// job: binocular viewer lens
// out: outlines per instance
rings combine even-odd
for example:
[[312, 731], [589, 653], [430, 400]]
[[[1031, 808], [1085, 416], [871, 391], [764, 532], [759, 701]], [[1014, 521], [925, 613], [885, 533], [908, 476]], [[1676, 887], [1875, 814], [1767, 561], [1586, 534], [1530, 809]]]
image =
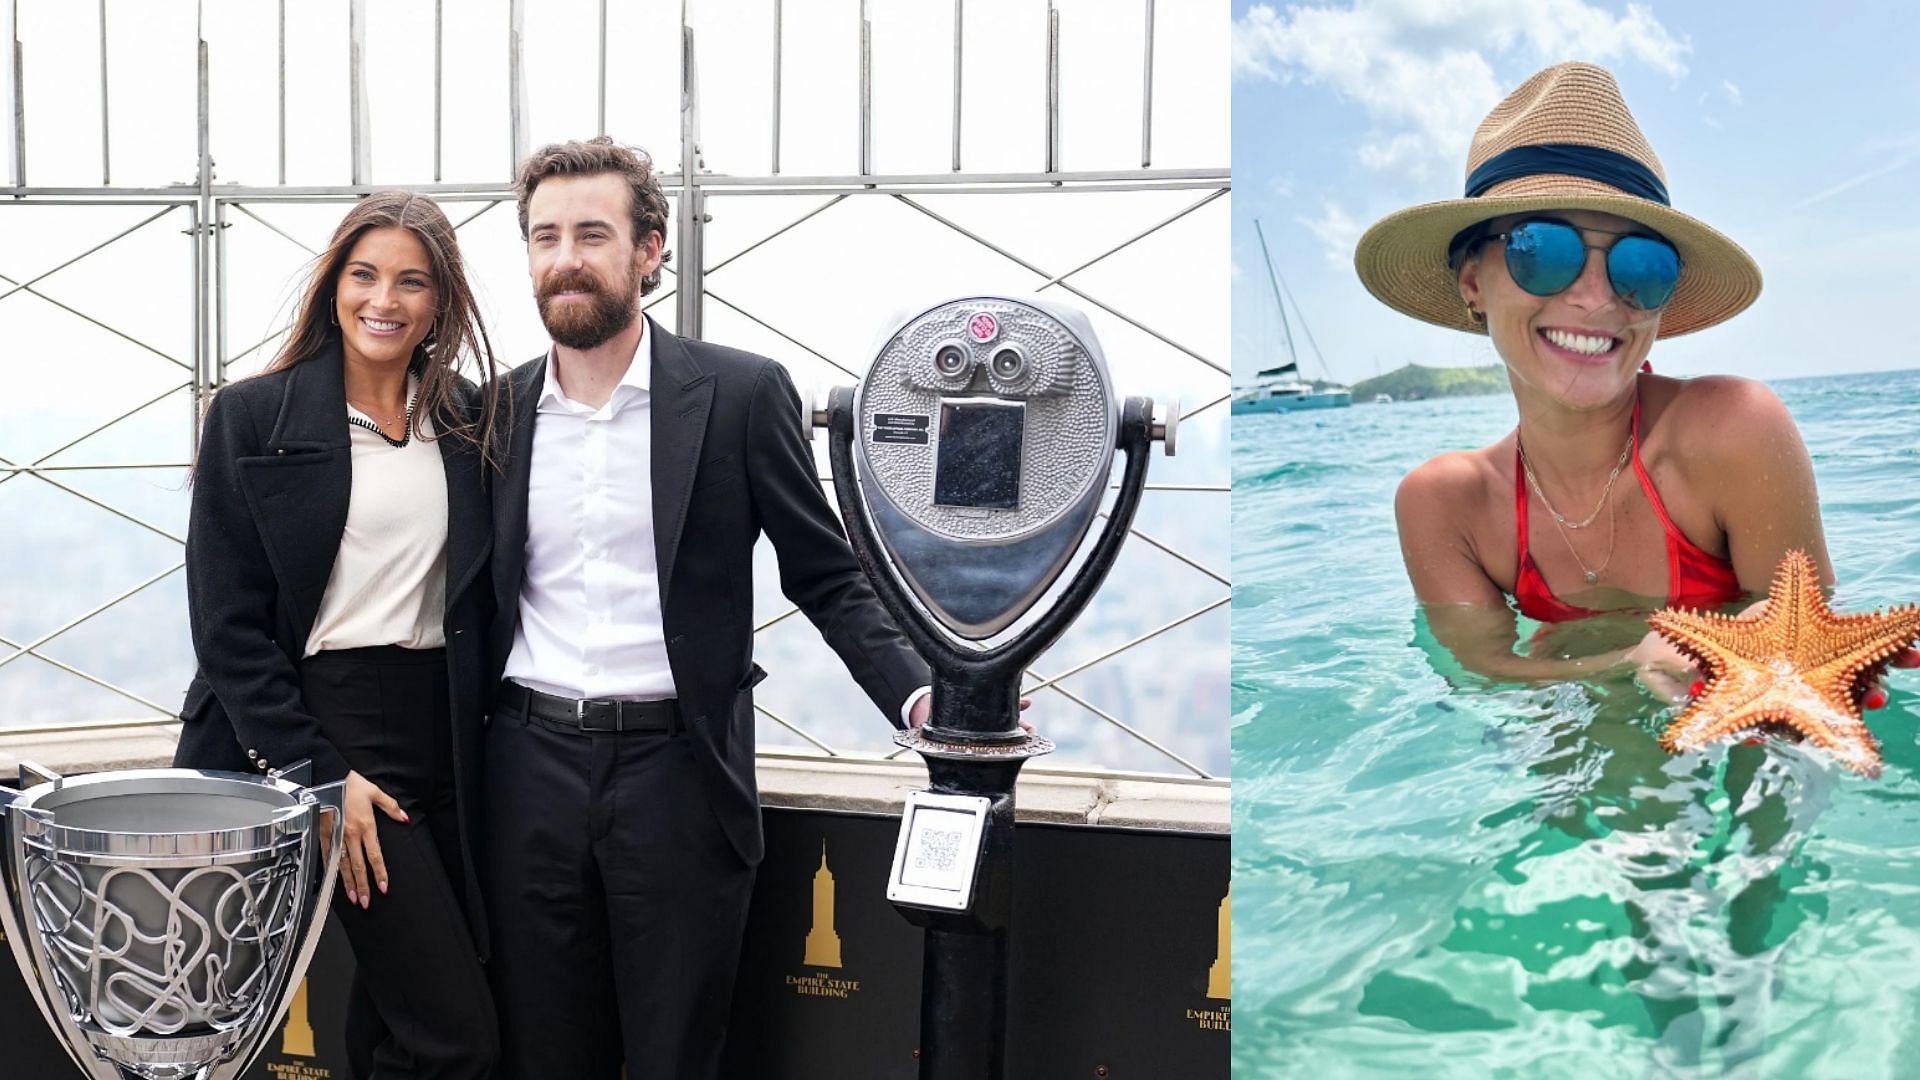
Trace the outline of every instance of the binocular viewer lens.
[[[933, 370], [945, 379], [957, 379], [971, 371], [978, 362], [965, 346], [950, 342], [938, 346], [933, 355]], [[1004, 346], [993, 351], [987, 365], [993, 377], [1003, 383], [1018, 381], [1027, 369], [1026, 358], [1017, 347]]]

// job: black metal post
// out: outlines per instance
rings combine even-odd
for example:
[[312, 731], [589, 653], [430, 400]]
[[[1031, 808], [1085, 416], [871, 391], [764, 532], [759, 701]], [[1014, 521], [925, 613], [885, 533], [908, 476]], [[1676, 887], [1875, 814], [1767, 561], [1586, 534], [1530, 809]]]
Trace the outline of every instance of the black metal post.
[[1014, 783], [1025, 758], [989, 765], [927, 757], [932, 791], [943, 794], [984, 795], [991, 799], [981, 856], [981, 876], [971, 912], [949, 915], [902, 908], [910, 920], [924, 926], [920, 1080], [1001, 1080], [1005, 1071], [1009, 988], [1007, 936], [1010, 919], [1014, 845]]
[[907, 907], [899, 908], [908, 920], [924, 928], [920, 1080], [1001, 1080], [1005, 1071], [1009, 984], [1007, 944], [1014, 863], [1014, 789], [1020, 768], [1036, 751], [1018, 725], [1018, 688], [1005, 680], [958, 678], [935, 668], [933, 708], [924, 731], [928, 739], [955, 736], [953, 756], [922, 747], [932, 793], [988, 797], [989, 802], [972, 905], [965, 913], [945, 913]]

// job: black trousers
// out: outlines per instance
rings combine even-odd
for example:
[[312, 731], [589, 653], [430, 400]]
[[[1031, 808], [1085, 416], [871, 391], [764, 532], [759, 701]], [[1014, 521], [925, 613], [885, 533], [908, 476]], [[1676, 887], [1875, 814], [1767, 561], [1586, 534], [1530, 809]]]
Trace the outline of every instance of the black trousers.
[[614, 1080], [625, 1063], [627, 1080], [699, 1080], [717, 1075], [754, 873], [739, 857], [720, 827], [698, 773], [691, 736], [678, 733], [586, 733], [505, 708], [494, 714], [487, 734], [483, 880], [494, 947], [489, 967], [502, 1024], [502, 1076], [518, 1080]]
[[443, 651], [382, 647], [320, 652], [302, 664], [303, 696], [323, 732], [351, 767], [398, 801], [411, 820], [397, 823], [376, 808], [377, 833], [390, 884], [388, 893], [373, 892], [368, 909], [347, 902], [343, 884], [336, 888], [332, 907], [353, 948], [357, 965], [345, 1023], [349, 1065], [358, 1080], [413, 1078], [483, 1078], [492, 1075], [498, 1052], [498, 1022], [461, 901], [463, 873], [454, 787], [447, 670]]

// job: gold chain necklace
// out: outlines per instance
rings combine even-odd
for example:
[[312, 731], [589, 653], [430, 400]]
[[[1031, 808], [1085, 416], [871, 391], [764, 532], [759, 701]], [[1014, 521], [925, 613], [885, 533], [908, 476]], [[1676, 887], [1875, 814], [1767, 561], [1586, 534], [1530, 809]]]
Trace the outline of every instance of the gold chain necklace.
[[[372, 431], [391, 446], [397, 449], [407, 446], [411, 440], [412, 417], [415, 411], [417, 388], [411, 388], [404, 410], [393, 417], [387, 424], [402, 424], [402, 436], [397, 440], [387, 434], [382, 424], [374, 420], [353, 416], [347, 418], [350, 425], [354, 425]], [[370, 417], [374, 414], [349, 398], [348, 403]]]
[[[382, 427], [392, 424], [399, 424], [405, 416], [406, 412], [405, 406], [401, 411], [395, 413], [390, 420], [381, 421], [373, 409], [368, 408], [363, 404], [349, 399], [349, 403]], [[411, 405], [410, 399], [407, 406]]]
[[1634, 438], [1631, 432], [1604, 485], [1602, 493], [1592, 512], [1579, 522], [1571, 522], [1551, 504], [1537, 478], [1518, 432], [1516, 432], [1516, 444], [1526, 478], [1535, 493], [1558, 525], [1566, 529], [1577, 530], [1590, 526], [1602, 507], [1609, 505], [1610, 495], [1615, 483], [1631, 453]]
[[1605, 500], [1605, 505], [1608, 512], [1609, 538], [1605, 556], [1598, 567], [1589, 569], [1573, 544], [1567, 528], [1562, 527], [1556, 514], [1556, 530], [1583, 573], [1585, 583], [1590, 586], [1596, 585], [1600, 575], [1604, 573], [1611, 561], [1615, 548], [1616, 533], [1614, 508], [1610, 500]]

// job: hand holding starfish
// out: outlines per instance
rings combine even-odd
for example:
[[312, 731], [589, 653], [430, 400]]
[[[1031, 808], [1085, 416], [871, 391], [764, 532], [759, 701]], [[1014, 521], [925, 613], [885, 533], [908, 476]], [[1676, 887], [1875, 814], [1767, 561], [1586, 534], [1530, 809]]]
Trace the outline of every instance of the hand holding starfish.
[[1796, 549], [1782, 560], [1763, 612], [1738, 618], [1670, 609], [1654, 614], [1651, 625], [1707, 671], [1690, 705], [1675, 718], [1662, 735], [1662, 745], [1674, 752], [1699, 749], [1715, 741], [1782, 732], [1814, 744], [1857, 773], [1877, 777], [1882, 766], [1878, 742], [1860, 719], [1865, 699], [1876, 690], [1875, 681], [1897, 655], [1909, 654], [1920, 633], [1920, 607], [1908, 605], [1881, 612], [1840, 616], [1829, 608], [1810, 557]]
[[[1677, 705], [1696, 696], [1708, 673], [1657, 630], [1649, 630], [1643, 639], [1626, 653], [1626, 659], [1635, 666], [1637, 679], [1658, 698]], [[1862, 700], [1862, 707], [1869, 711], [1884, 707], [1889, 702], [1883, 674], [1867, 688]], [[1920, 647], [1909, 647], [1896, 654], [1890, 662], [1892, 668], [1920, 668]], [[1738, 618], [1753, 618], [1764, 614], [1767, 602], [1762, 600], [1744, 609]]]

